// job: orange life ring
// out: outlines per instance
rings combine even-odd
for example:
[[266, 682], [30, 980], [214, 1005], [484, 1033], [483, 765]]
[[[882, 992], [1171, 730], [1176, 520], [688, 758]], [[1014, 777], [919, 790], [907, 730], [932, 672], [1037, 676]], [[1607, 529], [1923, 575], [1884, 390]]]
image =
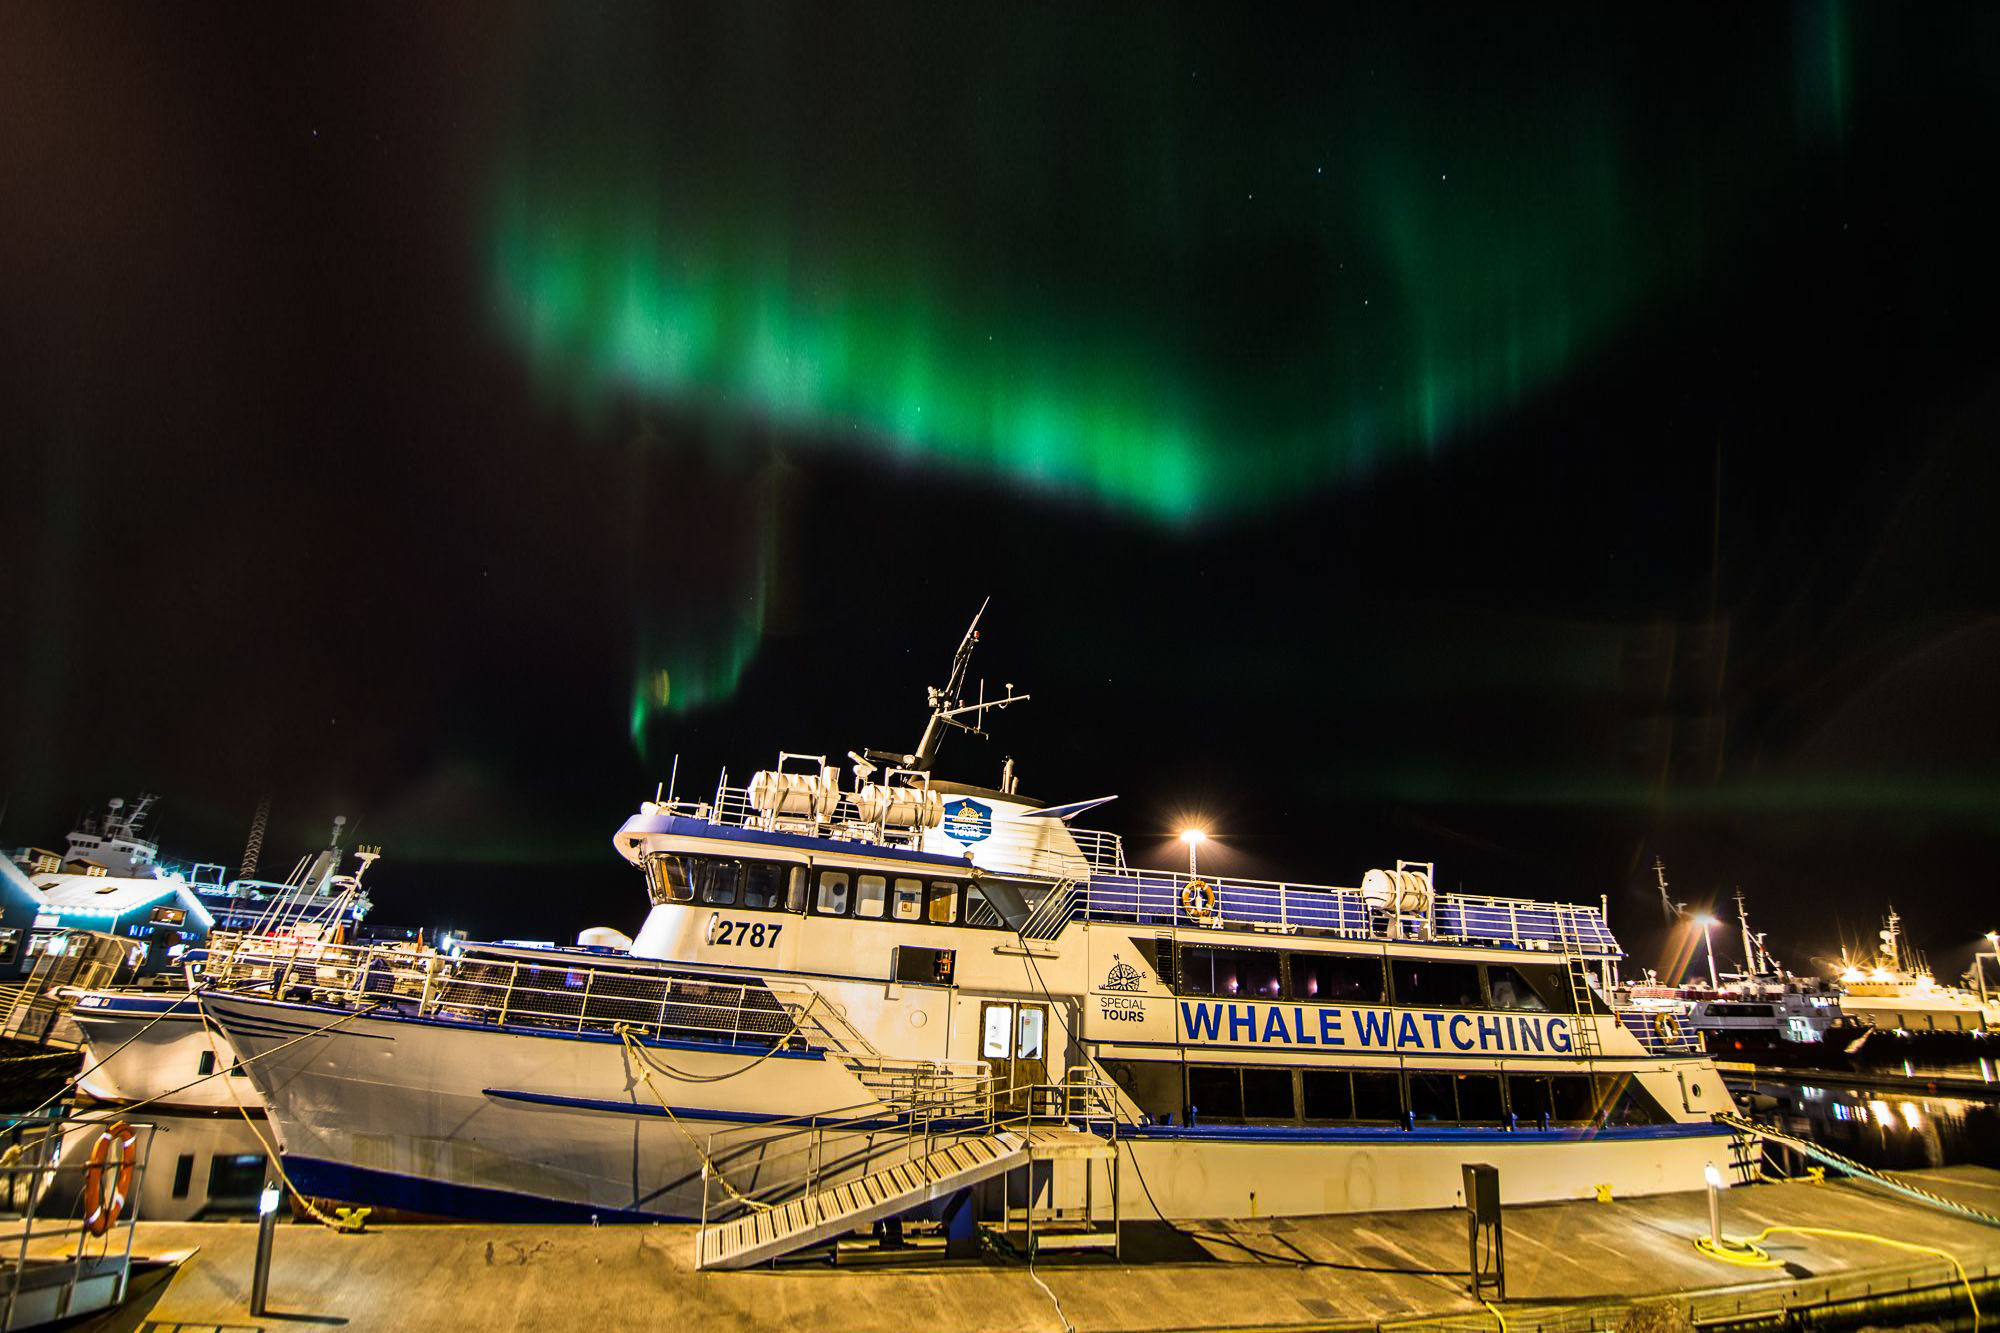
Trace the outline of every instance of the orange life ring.
[[[104, 1132], [92, 1149], [84, 1174], [83, 1201], [86, 1215], [85, 1224], [91, 1235], [102, 1238], [116, 1221], [131, 1194], [137, 1158], [136, 1133], [128, 1123], [119, 1120]], [[111, 1148], [115, 1140], [119, 1149], [119, 1159], [113, 1187], [107, 1202], [102, 1186]]]
[[1198, 923], [1204, 924], [1216, 918], [1218, 901], [1215, 888], [1210, 884], [1194, 878], [1181, 890], [1181, 904], [1187, 915]]
[[1668, 1043], [1678, 1042], [1682, 1037], [1683, 1031], [1679, 1017], [1669, 1012], [1662, 1012], [1655, 1016], [1654, 1024], [1655, 1032], [1660, 1039]]

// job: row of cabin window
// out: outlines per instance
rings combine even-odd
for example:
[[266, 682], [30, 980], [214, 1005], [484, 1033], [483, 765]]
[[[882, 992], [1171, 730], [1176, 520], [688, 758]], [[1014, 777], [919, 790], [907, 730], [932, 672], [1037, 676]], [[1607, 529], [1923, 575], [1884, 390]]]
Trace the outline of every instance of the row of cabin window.
[[1487, 963], [1391, 958], [1369, 955], [1183, 945], [1177, 952], [1175, 989], [1178, 994], [1266, 999], [1290, 999], [1325, 1004], [1393, 1004], [1430, 1008], [1480, 1008], [1542, 1012], [1576, 1012], [1564, 969], [1555, 965]]
[[1484, 1125], [1595, 1124], [1636, 1125], [1667, 1123], [1671, 1118], [1630, 1075], [1504, 1074], [1485, 1072], [1365, 1070], [1249, 1066], [1113, 1060], [1104, 1066], [1148, 1113], [1162, 1118], [1177, 1108], [1186, 1123], [1302, 1124], [1313, 1125], [1413, 1123]]
[[980, 886], [922, 876], [898, 876], [825, 868], [810, 872], [801, 865], [655, 853], [643, 859], [651, 898], [656, 903], [685, 903], [830, 916], [1004, 929], [1005, 921]]

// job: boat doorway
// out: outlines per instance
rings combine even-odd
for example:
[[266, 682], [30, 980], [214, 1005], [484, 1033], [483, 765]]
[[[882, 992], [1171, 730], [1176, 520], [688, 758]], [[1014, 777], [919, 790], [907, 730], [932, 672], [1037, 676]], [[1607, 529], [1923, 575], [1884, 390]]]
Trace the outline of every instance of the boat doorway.
[[996, 1108], [1017, 1113], [1030, 1111], [1031, 1089], [1049, 1084], [1047, 1058], [1048, 1008], [1047, 1004], [987, 1001], [982, 1004], [981, 1055], [994, 1079]]

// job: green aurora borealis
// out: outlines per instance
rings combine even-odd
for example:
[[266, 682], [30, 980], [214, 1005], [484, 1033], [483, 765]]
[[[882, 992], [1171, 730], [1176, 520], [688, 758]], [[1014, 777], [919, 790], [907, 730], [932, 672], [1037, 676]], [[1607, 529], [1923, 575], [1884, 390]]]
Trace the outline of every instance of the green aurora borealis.
[[[1408, 22], [1374, 32], [1365, 16], [1318, 45], [1210, 40], [1222, 17], [1155, 25], [1115, 12], [1022, 22], [924, 12], [622, 14], [617, 29], [567, 10], [537, 34], [512, 144], [493, 183], [487, 233], [492, 314], [550, 407], [599, 423], [633, 400], [680, 415], [718, 453], [751, 433], [946, 469], [1169, 527], [1233, 521], [1408, 458], [1429, 458], [1550, 389], [1694, 280], [1758, 203], [1760, 181], [1803, 141], [1837, 139], [1852, 78], [1845, 9], [1811, 4], [1725, 59], [1697, 31], [1605, 16], [1440, 11], [1457, 38], [1448, 50], [1411, 42]], [[648, 715], [727, 696], [758, 638], [760, 617], [748, 612], [700, 646], [648, 630], [634, 675], [632, 734], [640, 742]], [[1682, 45], [1715, 76], [1682, 111], [1659, 115], [1678, 96], [1659, 45]], [[908, 25], [961, 61], [919, 62], [900, 30]], [[763, 568], [732, 591], [746, 605], [766, 597]], [[1578, 63], [1570, 49], [1586, 36], [1608, 59]]]

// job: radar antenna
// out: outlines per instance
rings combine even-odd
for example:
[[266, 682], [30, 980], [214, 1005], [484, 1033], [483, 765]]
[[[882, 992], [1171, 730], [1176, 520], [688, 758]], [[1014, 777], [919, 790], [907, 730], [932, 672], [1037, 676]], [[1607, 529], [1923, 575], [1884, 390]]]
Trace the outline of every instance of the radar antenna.
[[[982, 737], [986, 735], [981, 726], [986, 709], [1003, 709], [1012, 703], [1025, 701], [1031, 696], [1017, 693], [1009, 682], [1002, 697], [989, 701], [984, 697], [984, 681], [980, 683], [978, 698], [968, 704], [963, 698], [972, 653], [979, 642], [978, 625], [991, 601], [988, 597], [974, 616], [955, 654], [946, 687], [929, 687], [928, 696], [932, 712], [916, 751], [904, 758], [909, 767], [927, 771], [932, 768], [947, 728], [956, 728]], [[972, 721], [961, 720], [969, 713]]]

